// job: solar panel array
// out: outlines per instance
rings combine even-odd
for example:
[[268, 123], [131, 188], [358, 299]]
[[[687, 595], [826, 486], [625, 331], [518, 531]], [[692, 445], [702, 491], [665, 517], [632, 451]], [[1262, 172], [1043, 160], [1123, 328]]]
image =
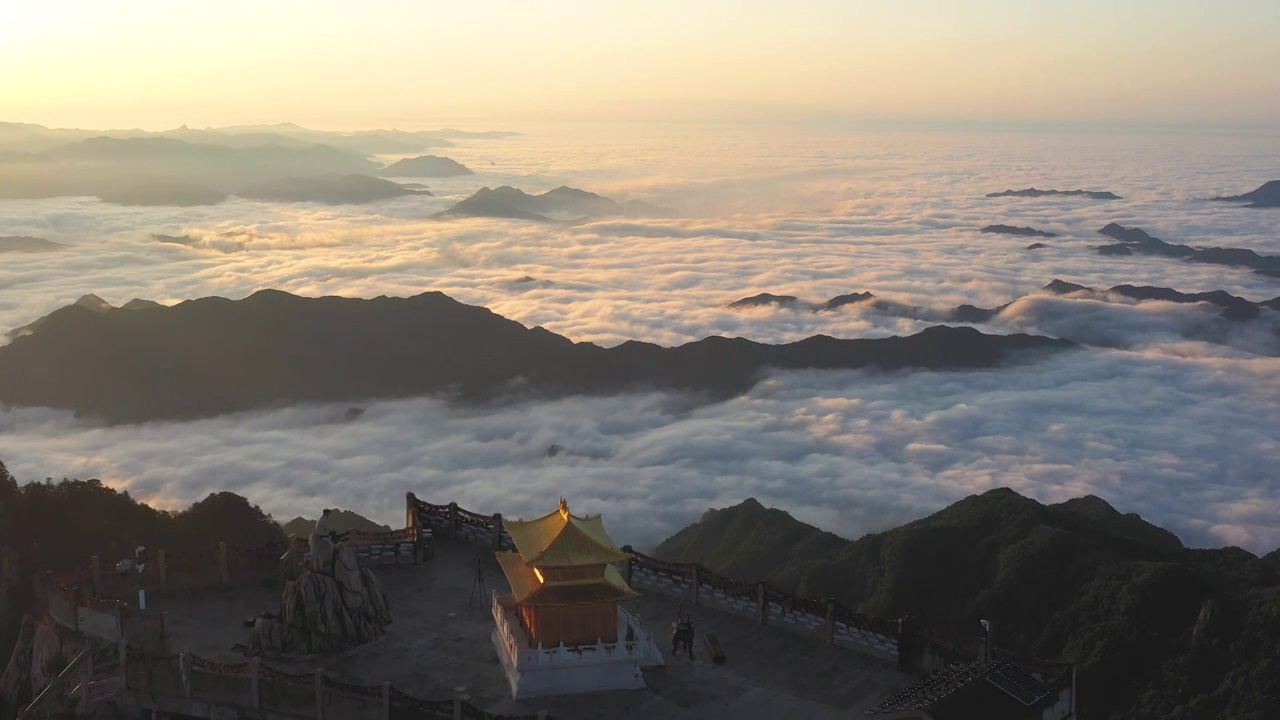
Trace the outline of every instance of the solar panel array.
[[998, 662], [984, 662], [983, 661], [954, 664], [934, 673], [923, 681], [895, 693], [887, 698], [874, 708], [868, 710], [866, 714], [871, 715], [926, 708], [963, 688], [971, 682], [980, 679], [998, 665]]
[[1051, 695], [1051, 690], [1038, 680], [1012, 664], [1005, 664], [987, 675], [986, 680], [1025, 706], [1031, 706], [1045, 699]]

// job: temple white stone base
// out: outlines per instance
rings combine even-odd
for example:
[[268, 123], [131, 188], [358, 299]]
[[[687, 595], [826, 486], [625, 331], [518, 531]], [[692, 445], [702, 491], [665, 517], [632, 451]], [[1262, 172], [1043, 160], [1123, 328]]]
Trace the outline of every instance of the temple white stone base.
[[529, 648], [527, 638], [512, 610], [514, 599], [509, 596], [500, 596], [494, 593], [492, 609], [496, 626], [491, 638], [514, 699], [573, 694], [602, 691], [640, 689], [646, 687], [641, 668], [662, 664], [662, 657], [652, 640], [640, 627], [638, 620], [619, 606], [619, 638], [625, 638], [629, 627], [635, 640], [569, 647]]

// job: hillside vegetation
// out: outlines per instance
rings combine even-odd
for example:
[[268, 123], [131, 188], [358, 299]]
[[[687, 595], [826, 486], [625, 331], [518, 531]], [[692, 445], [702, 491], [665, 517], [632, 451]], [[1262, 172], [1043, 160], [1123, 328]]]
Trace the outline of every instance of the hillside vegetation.
[[655, 553], [665, 560], [702, 563], [716, 572], [746, 580], [764, 580], [798, 594], [836, 599], [863, 612], [894, 618], [910, 610], [933, 632], [962, 637], [980, 635], [979, 618], [993, 623], [996, 646], [1035, 656], [1078, 663], [1081, 718], [1280, 718], [1280, 550], [1260, 559], [1240, 548], [1186, 549], [1173, 534], [1091, 496], [1047, 506], [1004, 488], [969, 497], [925, 518], [854, 541], [843, 540], [750, 499], [728, 509], [710, 510], [701, 520], [660, 544]]
[[20, 619], [34, 608], [34, 580], [47, 571], [62, 573], [79, 568], [94, 554], [107, 563], [132, 556], [137, 545], [177, 552], [209, 551], [223, 541], [232, 547], [259, 547], [285, 539], [280, 527], [270, 516], [241, 496], [228, 492], [213, 493], [179, 512], [160, 511], [96, 480], [43, 481], [19, 485], [0, 461], [0, 665], [7, 661]]

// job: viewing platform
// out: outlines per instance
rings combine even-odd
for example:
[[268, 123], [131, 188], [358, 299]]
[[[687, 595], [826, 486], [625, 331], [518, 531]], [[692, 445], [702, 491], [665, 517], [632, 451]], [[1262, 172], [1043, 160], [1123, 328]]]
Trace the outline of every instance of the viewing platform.
[[[289, 659], [265, 657], [261, 661], [283, 671], [302, 673], [321, 668], [346, 682], [371, 685], [387, 682], [418, 697], [444, 699], [465, 695], [468, 702], [491, 713], [531, 715], [543, 710], [562, 720], [733, 718], [769, 720], [790, 716], [820, 720], [860, 716], [882, 698], [914, 681], [885, 659], [715, 609], [640, 589], [640, 595], [619, 605], [620, 643], [600, 644], [599, 653], [641, 653], [640, 636], [629, 650], [625, 639], [628, 617], [651, 635], [666, 666], [642, 668], [642, 688], [515, 700], [495, 643], [497, 616], [514, 620], [500, 600], [512, 592], [492, 551], [461, 539], [436, 536], [431, 559], [421, 565], [383, 565], [375, 569], [388, 594], [393, 620], [384, 638], [342, 654]], [[244, 620], [275, 608], [279, 600], [279, 580], [155, 595], [151, 608], [166, 612], [172, 653], [191, 653], [215, 662], [240, 663], [245, 656], [232, 646], [248, 638]], [[682, 613], [692, 619], [696, 634], [694, 659], [670, 654], [672, 622]], [[573, 661], [567, 651], [523, 648], [520, 662], [546, 667]], [[716, 635], [728, 661], [714, 664], [702, 641], [707, 633]], [[647, 666], [656, 658], [631, 658]]]

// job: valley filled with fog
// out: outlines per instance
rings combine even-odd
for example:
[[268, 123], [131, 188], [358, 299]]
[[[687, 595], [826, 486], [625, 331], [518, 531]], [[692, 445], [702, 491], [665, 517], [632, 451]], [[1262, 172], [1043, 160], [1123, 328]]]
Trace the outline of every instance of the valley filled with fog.
[[[0, 255], [0, 331], [23, 326], [90, 293], [118, 307], [135, 297], [167, 304], [213, 295], [238, 299], [267, 287], [305, 296], [407, 296], [433, 290], [577, 341], [612, 346], [634, 339], [671, 346], [717, 335], [781, 344], [820, 334], [848, 339], [907, 335], [944, 322], [952, 306], [1007, 307], [975, 326], [990, 334], [1027, 333], [1070, 339], [1081, 347], [1039, 360], [983, 370], [780, 371], [740, 396], [718, 403], [662, 392], [464, 405], [431, 398], [367, 401], [359, 418], [346, 417], [351, 403], [297, 406], [200, 420], [110, 426], [39, 407], [0, 411], [0, 456], [18, 479], [96, 477], [161, 506], [181, 507], [215, 489], [240, 492], [282, 519], [336, 505], [396, 526], [403, 522], [403, 493], [512, 517], [539, 515], [561, 494], [580, 512], [604, 512], [617, 539], [644, 548], [716, 508], [750, 497], [849, 538], [925, 515], [967, 495], [1003, 485], [1047, 502], [1092, 493], [1175, 532], [1189, 545], [1236, 545], [1261, 553], [1280, 545], [1280, 309], [1233, 321], [1210, 303], [1140, 302], [1105, 292], [1117, 284], [1161, 286], [1187, 293], [1221, 290], [1256, 303], [1280, 297], [1280, 278], [1233, 267], [1143, 255], [1101, 255], [1092, 248], [1113, 242], [1097, 232], [1108, 223], [1139, 228], [1169, 243], [1240, 248], [1280, 256], [1280, 209], [1252, 209], [1207, 198], [1244, 193], [1280, 176], [1280, 136], [1258, 134], [1078, 132], [883, 131], [872, 128], [533, 123], [515, 137], [461, 137], [431, 152], [461, 162], [476, 174], [419, 180], [430, 192], [358, 204], [278, 203], [237, 198], [191, 207], [118, 205], [87, 196], [0, 200], [0, 235], [42, 238], [65, 248]], [[537, 194], [565, 185], [653, 208], [643, 215], [557, 222], [437, 216], [481, 188], [504, 185]], [[853, 303], [827, 311], [772, 305], [734, 310], [729, 303], [764, 292], [813, 302], [864, 291], [886, 304]], [[988, 193], [1028, 187], [1112, 191], [1122, 199], [987, 197]], [[1056, 236], [1033, 238], [979, 232], [992, 223], [1031, 227]], [[1096, 290], [1062, 295], [1041, 291], [1054, 278]]]

